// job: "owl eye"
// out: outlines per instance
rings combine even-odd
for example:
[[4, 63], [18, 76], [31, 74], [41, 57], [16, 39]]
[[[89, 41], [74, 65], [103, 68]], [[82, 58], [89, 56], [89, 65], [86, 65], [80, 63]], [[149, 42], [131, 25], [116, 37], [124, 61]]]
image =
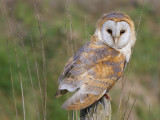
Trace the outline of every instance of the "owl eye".
[[110, 34], [112, 34], [112, 30], [111, 29], [107, 29], [107, 32]]
[[125, 33], [126, 31], [125, 30], [121, 30], [120, 33], [121, 34]]

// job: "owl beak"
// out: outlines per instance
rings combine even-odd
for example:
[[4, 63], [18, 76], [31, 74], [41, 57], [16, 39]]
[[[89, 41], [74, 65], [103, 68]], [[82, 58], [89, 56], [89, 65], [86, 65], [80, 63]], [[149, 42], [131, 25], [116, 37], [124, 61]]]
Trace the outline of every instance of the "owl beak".
[[114, 41], [114, 42], [117, 47], [118, 42], [118, 38], [116, 37], [115, 36]]

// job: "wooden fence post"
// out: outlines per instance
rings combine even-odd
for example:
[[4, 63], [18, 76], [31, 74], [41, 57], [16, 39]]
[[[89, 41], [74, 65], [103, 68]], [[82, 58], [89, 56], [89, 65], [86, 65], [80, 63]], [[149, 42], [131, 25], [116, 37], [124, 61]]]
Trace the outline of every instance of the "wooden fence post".
[[111, 120], [111, 107], [110, 100], [106, 99], [106, 98], [104, 95], [101, 99], [89, 107], [81, 110], [80, 113], [80, 120]]

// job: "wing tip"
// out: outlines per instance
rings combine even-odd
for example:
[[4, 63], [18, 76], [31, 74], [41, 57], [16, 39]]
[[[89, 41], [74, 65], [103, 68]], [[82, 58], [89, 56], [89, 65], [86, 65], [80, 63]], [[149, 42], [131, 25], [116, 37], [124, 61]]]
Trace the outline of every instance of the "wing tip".
[[69, 110], [67, 108], [69, 107], [65, 104], [67, 103], [64, 103], [61, 107], [66, 110]]
[[56, 98], [60, 98], [58, 97], [63, 96], [61, 95], [59, 90], [57, 90], [54, 96]]
[[61, 107], [66, 110], [80, 110], [81, 109], [79, 105], [77, 104], [75, 99], [76, 99], [74, 95], [77, 95], [76, 94], [75, 92], [75, 94], [65, 102], [64, 103]]
[[67, 93], [69, 91], [65, 89], [63, 90], [57, 90], [54, 96], [56, 98], [57, 98]]
[[66, 110], [80, 110], [82, 108], [79, 108], [73, 105], [74, 106], [70, 105], [67, 105], [67, 103], [64, 103], [61, 107]]
[[68, 102], [65, 102], [61, 107], [66, 110], [79, 110], [77, 109], [71, 105], [68, 104]]

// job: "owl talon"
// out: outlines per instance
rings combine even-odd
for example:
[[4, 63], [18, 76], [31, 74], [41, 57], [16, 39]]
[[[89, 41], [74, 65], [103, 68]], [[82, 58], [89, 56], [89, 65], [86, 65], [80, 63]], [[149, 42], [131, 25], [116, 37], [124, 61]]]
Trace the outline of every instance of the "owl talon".
[[107, 97], [105, 98], [111, 101], [112, 99], [109, 94], [106, 93], [104, 96]]

